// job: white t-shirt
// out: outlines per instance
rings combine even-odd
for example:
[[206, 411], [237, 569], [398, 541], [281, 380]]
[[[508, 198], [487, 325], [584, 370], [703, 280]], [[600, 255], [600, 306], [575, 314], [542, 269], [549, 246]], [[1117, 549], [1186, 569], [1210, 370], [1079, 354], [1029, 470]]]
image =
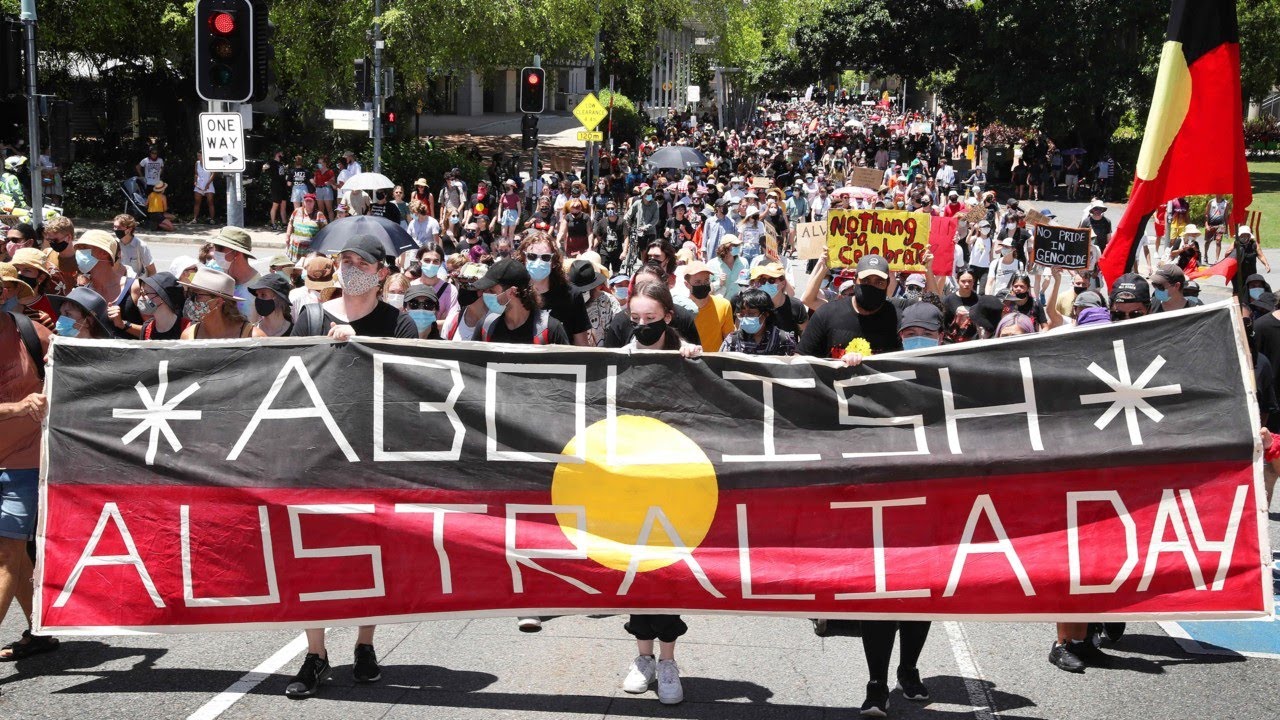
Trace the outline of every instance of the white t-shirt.
[[441, 232], [441, 228], [439, 222], [435, 217], [427, 216], [425, 220], [421, 220], [417, 217], [408, 223], [408, 232], [420, 248], [429, 243], [434, 243]]
[[202, 162], [197, 162], [195, 168], [195, 177], [194, 192], [205, 194], [213, 192], [212, 181], [212, 173], [206, 170]]
[[129, 244], [119, 243], [120, 262], [133, 270], [137, 276], [144, 276], [146, 268], [154, 263], [152, 254], [147, 244], [135, 235]]
[[153, 160], [148, 156], [143, 158], [139, 163], [143, 170], [145, 183], [149, 186], [158, 184], [161, 180], [164, 163], [163, 158], [157, 158]]
[[990, 264], [989, 273], [990, 277], [995, 279], [991, 286], [993, 292], [1008, 287], [1013, 275], [1023, 273], [1023, 268], [1022, 263], [1017, 261], [1015, 256], [1013, 263], [1005, 264], [1000, 258]]

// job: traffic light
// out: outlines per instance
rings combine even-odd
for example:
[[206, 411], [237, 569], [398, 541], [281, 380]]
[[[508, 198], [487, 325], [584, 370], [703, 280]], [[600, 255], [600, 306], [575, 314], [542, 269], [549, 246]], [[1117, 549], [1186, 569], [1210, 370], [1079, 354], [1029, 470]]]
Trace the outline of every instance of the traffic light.
[[26, 71], [23, 61], [23, 26], [15, 20], [5, 17], [0, 19], [0, 97], [21, 92], [26, 78]]
[[519, 99], [519, 107], [521, 112], [535, 114], [544, 112], [546, 103], [545, 72], [542, 68], [532, 67], [524, 67], [521, 72]]
[[527, 150], [531, 150], [536, 147], [538, 139], [538, 119], [537, 115], [531, 114], [525, 114], [522, 119], [522, 149]]
[[398, 113], [398, 104], [392, 101], [387, 101], [384, 106], [384, 111], [382, 115], [383, 136], [392, 136], [396, 135], [396, 124]]
[[354, 80], [356, 91], [356, 98], [359, 103], [370, 99], [370, 79], [369, 70], [370, 64], [367, 58], [359, 58], [354, 61]]
[[254, 94], [255, 67], [254, 16], [254, 4], [248, 0], [198, 0], [196, 6], [195, 29], [195, 62], [197, 95], [208, 101], [247, 102]]
[[274, 57], [273, 41], [276, 27], [269, 19], [269, 6], [266, 0], [253, 0], [253, 94], [251, 98], [252, 102], [260, 102], [265, 100], [271, 87], [274, 83], [274, 75], [272, 68]]

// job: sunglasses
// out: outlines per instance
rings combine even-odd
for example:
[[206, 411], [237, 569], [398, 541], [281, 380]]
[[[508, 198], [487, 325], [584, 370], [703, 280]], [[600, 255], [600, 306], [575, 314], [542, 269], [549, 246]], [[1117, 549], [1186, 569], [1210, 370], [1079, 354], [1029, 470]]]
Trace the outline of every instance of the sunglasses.
[[407, 302], [404, 306], [408, 309], [413, 309], [434, 310], [435, 308], [431, 306], [428, 301], [416, 299]]
[[1147, 314], [1145, 310], [1138, 309], [1140, 310], [1134, 310], [1127, 312], [1128, 313], [1115, 310], [1111, 311], [1111, 318], [1114, 320], [1133, 319], [1145, 316]]
[[526, 260], [530, 261], [539, 260], [547, 262], [550, 262], [554, 260], [554, 254], [550, 253], [544, 253], [540, 254], [532, 253], [526, 253]]

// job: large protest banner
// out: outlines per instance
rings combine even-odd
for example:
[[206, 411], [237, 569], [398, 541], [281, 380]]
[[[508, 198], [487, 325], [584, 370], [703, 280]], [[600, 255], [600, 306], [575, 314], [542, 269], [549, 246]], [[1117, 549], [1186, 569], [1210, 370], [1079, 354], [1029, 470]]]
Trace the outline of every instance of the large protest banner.
[[671, 353], [371, 340], [280, 339], [163, 343], [56, 340], [52, 352], [40, 523], [36, 623], [41, 631], [97, 633], [291, 627], [419, 620], [433, 617], [642, 611], [761, 613], [834, 618], [1118, 619], [1252, 617], [1270, 609], [1269, 543], [1261, 494], [1257, 411], [1237, 311], [1220, 304], [1089, 329], [873, 357], [857, 369], [819, 360], [713, 355], [690, 361]]

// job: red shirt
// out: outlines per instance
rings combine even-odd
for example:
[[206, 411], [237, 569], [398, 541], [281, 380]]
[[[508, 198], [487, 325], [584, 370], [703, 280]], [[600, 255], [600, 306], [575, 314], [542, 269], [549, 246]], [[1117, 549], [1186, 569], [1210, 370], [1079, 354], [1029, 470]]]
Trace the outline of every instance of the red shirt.
[[323, 170], [317, 170], [314, 174], [313, 179], [313, 183], [316, 188], [325, 187], [329, 185], [334, 180], [335, 174], [333, 170], [327, 168]]

